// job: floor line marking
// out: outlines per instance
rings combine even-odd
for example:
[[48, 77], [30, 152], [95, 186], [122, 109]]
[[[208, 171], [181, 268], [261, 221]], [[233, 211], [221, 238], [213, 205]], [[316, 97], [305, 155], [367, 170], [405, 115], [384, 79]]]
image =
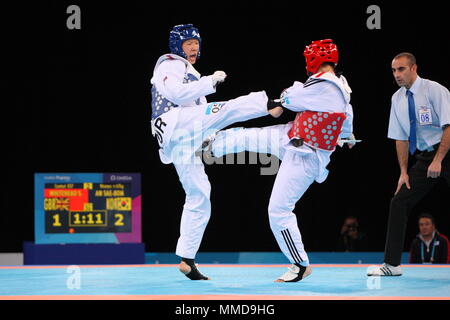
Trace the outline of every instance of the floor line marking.
[[[148, 268], [171, 267], [178, 267], [178, 264], [155, 264], [133, 265], [84, 265], [76, 265], [82, 268]], [[205, 264], [199, 263], [199, 266], [204, 267], [210, 268], [217, 267], [232, 267], [253, 268], [276, 267], [289, 267], [289, 264]], [[311, 267], [316, 268], [344, 268], [348, 267], [353, 268], [366, 268], [372, 266], [377, 266], [374, 264], [311, 264]], [[57, 269], [68, 268], [70, 265], [59, 265], [37, 266], [30, 265], [28, 266], [0, 266], [0, 270], [3, 269]], [[450, 268], [450, 265], [426, 265], [419, 264], [415, 265], [401, 265], [402, 268]]]
[[35, 295], [33, 296], [20, 295], [16, 296], [0, 296], [0, 300], [450, 300], [450, 297], [422, 297], [400, 296], [317, 296], [305, 296], [267, 295]]

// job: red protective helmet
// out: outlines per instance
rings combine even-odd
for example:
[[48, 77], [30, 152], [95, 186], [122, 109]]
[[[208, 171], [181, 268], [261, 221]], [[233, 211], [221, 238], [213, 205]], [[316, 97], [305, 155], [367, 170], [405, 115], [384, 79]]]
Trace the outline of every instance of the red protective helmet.
[[326, 62], [331, 62], [337, 65], [338, 59], [338, 50], [336, 45], [332, 41], [332, 39], [326, 39], [322, 40], [313, 41], [310, 45], [305, 47], [304, 54], [306, 61], [306, 71], [315, 74], [318, 70], [321, 65]]

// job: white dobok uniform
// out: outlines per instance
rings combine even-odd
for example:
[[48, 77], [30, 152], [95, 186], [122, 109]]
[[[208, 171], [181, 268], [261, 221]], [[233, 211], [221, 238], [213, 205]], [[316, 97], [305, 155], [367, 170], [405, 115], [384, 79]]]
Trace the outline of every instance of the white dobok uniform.
[[264, 91], [251, 93], [228, 101], [208, 103], [205, 96], [216, 92], [211, 75], [202, 77], [186, 59], [173, 54], [166, 54], [158, 58], [151, 81], [152, 85], [152, 133], [157, 139], [160, 147], [159, 152], [161, 161], [166, 164], [173, 163], [176, 169], [186, 195], [181, 221], [180, 232], [176, 250], [177, 255], [185, 258], [194, 259], [200, 245], [203, 234], [211, 214], [210, 195], [211, 187], [201, 159], [195, 153], [208, 135], [234, 123], [268, 115], [267, 104], [268, 98]]
[[[292, 142], [288, 134], [296, 122], [289, 122], [288, 124], [271, 126], [262, 128], [234, 128], [219, 132], [216, 137], [212, 147], [212, 152], [216, 158], [226, 154], [247, 151], [272, 154], [282, 160], [273, 188], [268, 209], [270, 225], [281, 250], [292, 263], [297, 263], [305, 266], [309, 265], [308, 257], [304, 249], [300, 232], [298, 226], [296, 216], [293, 212], [296, 203], [314, 181], [320, 183], [324, 181], [328, 174], [327, 166], [334, 148], [326, 150], [316, 147], [314, 143], [305, 139], [303, 145], [296, 147]], [[341, 128], [332, 125], [320, 129], [322, 134], [321, 138], [338, 134], [342, 138], [348, 138], [352, 133], [353, 110], [350, 101], [351, 90], [344, 76], [337, 77], [332, 73], [319, 73], [312, 76], [304, 83], [294, 82], [293, 86], [283, 91], [281, 96], [283, 107], [299, 113], [311, 111], [318, 113], [300, 124], [301, 130], [310, 131], [314, 124], [319, 125], [323, 118], [334, 113], [342, 113], [346, 115]]]

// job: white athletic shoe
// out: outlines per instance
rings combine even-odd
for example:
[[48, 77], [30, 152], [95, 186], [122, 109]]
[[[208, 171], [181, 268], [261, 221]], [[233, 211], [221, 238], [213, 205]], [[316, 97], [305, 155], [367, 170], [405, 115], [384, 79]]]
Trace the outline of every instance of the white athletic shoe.
[[399, 266], [393, 266], [386, 263], [382, 264], [384, 265], [378, 266], [370, 266], [367, 273], [368, 276], [401, 276], [402, 274], [401, 267]]
[[288, 266], [288, 271], [276, 280], [276, 282], [297, 282], [305, 278], [311, 274], [312, 272], [312, 267], [310, 266], [305, 267], [303, 266], [298, 266], [294, 264], [292, 264], [289, 268]]

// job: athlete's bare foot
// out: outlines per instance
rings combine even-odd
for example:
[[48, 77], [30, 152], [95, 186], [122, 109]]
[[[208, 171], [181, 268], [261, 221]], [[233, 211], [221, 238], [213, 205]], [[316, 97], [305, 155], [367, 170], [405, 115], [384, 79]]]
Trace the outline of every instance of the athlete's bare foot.
[[269, 110], [269, 113], [275, 118], [276, 118], [280, 117], [283, 112], [283, 108], [280, 106], [281, 107], [276, 107]]
[[179, 270], [187, 277], [192, 280], [210, 280], [212, 279], [200, 273], [195, 264], [192, 264], [192, 267], [187, 263], [185, 261], [181, 261], [179, 265]]
[[181, 261], [179, 265], [179, 269], [183, 274], [187, 274], [191, 271], [191, 267], [188, 265], [183, 261]]

